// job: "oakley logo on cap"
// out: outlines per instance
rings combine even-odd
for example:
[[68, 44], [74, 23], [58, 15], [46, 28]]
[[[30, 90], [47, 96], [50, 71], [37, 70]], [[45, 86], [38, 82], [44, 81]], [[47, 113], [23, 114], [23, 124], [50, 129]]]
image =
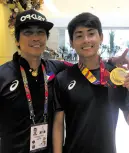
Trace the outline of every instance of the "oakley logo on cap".
[[74, 80], [72, 81], [71, 81], [68, 87], [69, 90], [74, 89], [72, 88], [76, 85], [76, 81]]
[[34, 20], [45, 21], [45, 17], [44, 19], [42, 16], [35, 14], [28, 14], [26, 15], [21, 17], [20, 20], [22, 22], [26, 21], [28, 18], [28, 20], [32, 20], [33, 19]]

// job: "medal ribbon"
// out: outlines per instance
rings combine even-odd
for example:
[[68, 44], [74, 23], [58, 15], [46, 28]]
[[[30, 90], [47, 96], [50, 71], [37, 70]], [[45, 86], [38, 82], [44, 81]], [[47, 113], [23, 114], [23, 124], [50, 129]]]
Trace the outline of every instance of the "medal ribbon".
[[[34, 117], [35, 117], [32, 101], [32, 99], [29, 87], [27, 77], [24, 69], [21, 65], [20, 68], [20, 69], [24, 85], [25, 93], [26, 91], [26, 96], [28, 103], [30, 114], [30, 119], [32, 119], [33, 123], [34, 125], [35, 123]], [[45, 94], [44, 109], [43, 118], [44, 116], [44, 123], [47, 122], [48, 105], [48, 89], [47, 80], [47, 76], [45, 68], [43, 64], [40, 66], [42, 66], [42, 70], [44, 78], [44, 82]]]
[[106, 87], [115, 87], [110, 80], [110, 73], [105, 67], [104, 63], [100, 58], [100, 80], [97, 79], [88, 68], [84, 66], [85, 65], [80, 62], [79, 61], [78, 66], [80, 70], [87, 80], [91, 83], [97, 85], [102, 85]]

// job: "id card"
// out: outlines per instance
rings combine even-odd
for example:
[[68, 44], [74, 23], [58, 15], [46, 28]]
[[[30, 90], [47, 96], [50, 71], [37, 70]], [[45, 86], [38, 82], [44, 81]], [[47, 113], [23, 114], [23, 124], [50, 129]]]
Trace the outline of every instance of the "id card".
[[47, 145], [47, 138], [48, 128], [48, 124], [39, 124], [31, 126], [30, 141], [30, 152], [35, 152], [37, 151], [46, 149]]

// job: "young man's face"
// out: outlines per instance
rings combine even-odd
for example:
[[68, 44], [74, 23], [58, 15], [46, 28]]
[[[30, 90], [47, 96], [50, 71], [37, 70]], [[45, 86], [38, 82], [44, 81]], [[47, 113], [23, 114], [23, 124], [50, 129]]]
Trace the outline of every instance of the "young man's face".
[[20, 47], [21, 53], [24, 54], [28, 55], [29, 56], [40, 56], [45, 49], [46, 48], [46, 44], [47, 38], [46, 31], [42, 28], [38, 26], [31, 26], [27, 27], [27, 28], [20, 31], [20, 38], [18, 43], [17, 43]]
[[103, 39], [103, 35], [99, 35], [98, 31], [97, 29], [89, 28], [80, 26], [76, 28], [73, 34], [73, 41], [71, 43], [72, 47], [76, 50], [77, 54], [81, 57], [89, 57], [97, 55], [97, 53], [99, 49], [100, 44], [101, 44]]

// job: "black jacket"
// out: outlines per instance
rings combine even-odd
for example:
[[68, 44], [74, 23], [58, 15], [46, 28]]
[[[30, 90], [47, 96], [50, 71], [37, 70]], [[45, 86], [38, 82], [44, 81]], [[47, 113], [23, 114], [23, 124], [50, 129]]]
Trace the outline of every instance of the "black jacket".
[[[13, 57], [13, 60], [4, 64], [4, 65], [0, 66], [0, 150], [1, 148], [0, 153], [29, 153], [30, 137], [30, 127], [32, 123], [32, 120], [30, 120], [29, 110], [22, 79], [20, 71], [20, 64], [24, 67], [27, 77], [31, 94], [32, 96], [32, 101], [34, 109], [35, 115], [35, 119], [36, 123], [42, 123], [43, 121], [43, 116], [42, 118], [44, 103], [44, 80], [41, 68], [41, 65], [39, 69], [39, 74], [37, 78], [36, 79], [30, 74], [29, 69], [30, 69], [29, 65], [25, 59], [21, 58], [18, 54], [19, 53], [15, 53]], [[55, 75], [59, 72], [65, 69], [65, 68], [69, 66], [63, 62], [52, 60], [48, 60], [46, 61], [42, 60], [42, 62], [45, 66], [47, 74], [47, 75], [51, 76], [50, 77], [48, 84], [49, 93], [48, 112], [48, 150], [42, 152], [44, 153], [49, 152], [51, 149], [52, 139], [51, 141], [52, 133], [53, 111], [53, 83]]]

